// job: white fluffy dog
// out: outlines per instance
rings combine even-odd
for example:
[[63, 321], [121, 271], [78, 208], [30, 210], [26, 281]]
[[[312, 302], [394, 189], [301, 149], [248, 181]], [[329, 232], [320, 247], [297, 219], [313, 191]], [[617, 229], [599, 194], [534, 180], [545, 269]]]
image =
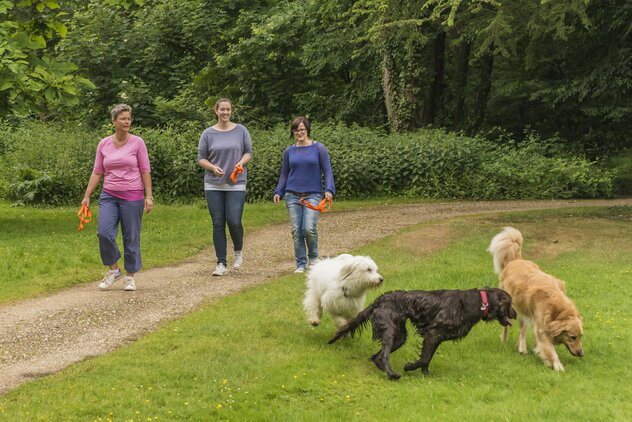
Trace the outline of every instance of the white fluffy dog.
[[379, 274], [377, 264], [369, 257], [343, 254], [333, 258], [321, 260], [310, 268], [307, 278], [307, 289], [303, 303], [311, 326], [319, 325], [323, 310], [330, 314], [338, 329], [355, 317], [364, 307], [367, 289], [382, 285], [383, 277]]

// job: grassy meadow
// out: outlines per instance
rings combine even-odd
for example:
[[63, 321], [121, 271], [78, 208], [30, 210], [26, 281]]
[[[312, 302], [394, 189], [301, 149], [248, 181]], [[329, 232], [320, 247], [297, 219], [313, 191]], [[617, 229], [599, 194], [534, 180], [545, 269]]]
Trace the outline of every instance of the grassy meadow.
[[[91, 208], [94, 216], [93, 222], [85, 225], [84, 231], [78, 232], [78, 207], [36, 208], [12, 207], [6, 202], [0, 202], [0, 304], [10, 301], [40, 295], [78, 284], [99, 280], [106, 270], [100, 261], [97, 231], [98, 206], [95, 200]], [[211, 260], [212, 225], [205, 201], [187, 205], [170, 205], [158, 204], [150, 214], [145, 214], [143, 218], [142, 241], [143, 265], [144, 269], [171, 264], [191, 256], [207, 248]], [[246, 232], [271, 224], [287, 221], [287, 212], [284, 205], [274, 206], [271, 201], [266, 203], [246, 204], [243, 221]], [[370, 200], [335, 202], [336, 210], [389, 203], [393, 200]], [[120, 232], [118, 242], [122, 252], [122, 242]], [[402, 199], [397, 202], [411, 201]]]
[[[544, 366], [533, 354], [523, 357], [516, 352], [517, 327], [512, 328], [509, 344], [503, 345], [499, 338], [501, 327], [496, 323], [479, 323], [463, 341], [442, 343], [431, 363], [429, 377], [418, 372], [404, 373], [400, 381], [390, 381], [367, 358], [378, 349], [368, 330], [353, 339], [345, 339], [333, 345], [325, 344], [335, 331], [332, 321], [325, 315], [321, 327], [309, 328], [301, 307], [305, 278], [292, 274], [208, 304], [187, 317], [164, 325], [157, 331], [110, 354], [81, 362], [59, 373], [28, 383], [0, 398], [0, 420], [170, 421], [251, 420], [271, 421], [374, 420], [418, 421], [423, 420], [523, 421], [560, 420], [630, 420], [632, 416], [632, 384], [624, 381], [632, 345], [631, 296], [628, 289], [632, 281], [632, 206], [511, 213], [464, 218], [419, 225], [353, 252], [374, 257], [386, 284], [369, 295], [368, 302], [387, 290], [404, 289], [468, 288], [498, 285], [490, 255], [484, 250], [502, 226], [511, 225], [521, 230], [525, 238], [524, 257], [538, 262], [543, 269], [566, 281], [568, 294], [575, 300], [585, 322], [584, 358], [574, 358], [561, 346], [557, 348], [567, 372], [558, 374]], [[417, 356], [421, 338], [411, 333], [408, 343], [392, 356], [393, 369], [401, 372], [404, 364]], [[168, 227], [164, 237], [186, 235]], [[269, 222], [277, 211], [263, 208]], [[203, 244], [191, 239], [192, 251]], [[181, 211], [173, 215], [194, 216]], [[533, 337], [529, 335], [529, 348], [533, 347]]]

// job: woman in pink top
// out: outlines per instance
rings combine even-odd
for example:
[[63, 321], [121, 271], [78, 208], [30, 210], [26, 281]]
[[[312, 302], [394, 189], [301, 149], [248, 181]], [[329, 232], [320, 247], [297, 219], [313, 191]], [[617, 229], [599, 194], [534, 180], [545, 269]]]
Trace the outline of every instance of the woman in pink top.
[[132, 121], [131, 107], [125, 104], [118, 104], [111, 111], [112, 122], [116, 133], [101, 140], [97, 148], [93, 171], [81, 204], [90, 205], [90, 196], [103, 178], [103, 188], [99, 200], [98, 234], [102, 263], [110, 268], [99, 285], [99, 288], [104, 290], [110, 288], [114, 282], [123, 276], [118, 264], [121, 254], [116, 242], [119, 223], [121, 227], [124, 250], [124, 268], [127, 274], [123, 290], [130, 291], [136, 290], [134, 275], [142, 268], [140, 249], [140, 235], [143, 210], [148, 213], [153, 209], [152, 183], [150, 172], [150, 164], [146, 146], [142, 138], [129, 133]]

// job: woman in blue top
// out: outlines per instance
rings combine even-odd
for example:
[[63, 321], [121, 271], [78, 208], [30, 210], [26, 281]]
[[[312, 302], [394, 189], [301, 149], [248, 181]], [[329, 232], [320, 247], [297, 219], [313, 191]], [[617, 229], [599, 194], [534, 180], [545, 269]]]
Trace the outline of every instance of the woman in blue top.
[[292, 122], [290, 137], [294, 137], [296, 143], [286, 148], [283, 154], [282, 168], [277, 187], [274, 193], [273, 201], [277, 205], [284, 196], [290, 218], [296, 262], [296, 273], [304, 273], [308, 263], [313, 266], [318, 260], [318, 242], [317, 223], [319, 212], [305, 207], [299, 202], [302, 197], [313, 205], [318, 205], [322, 199], [323, 191], [323, 178], [325, 186], [325, 198], [331, 200], [335, 193], [334, 180], [328, 151], [324, 145], [310, 139], [310, 121], [304, 117], [298, 117]]

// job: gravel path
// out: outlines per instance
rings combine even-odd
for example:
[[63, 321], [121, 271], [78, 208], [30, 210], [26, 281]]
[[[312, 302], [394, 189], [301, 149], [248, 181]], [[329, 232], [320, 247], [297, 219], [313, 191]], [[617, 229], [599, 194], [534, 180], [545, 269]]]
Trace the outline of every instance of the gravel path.
[[[56, 372], [78, 361], [107, 353], [156, 329], [160, 323], [180, 317], [199, 307], [203, 303], [241, 290], [291, 272], [294, 268], [293, 252], [289, 223], [283, 223], [247, 234], [245, 241], [245, 265], [241, 270], [229, 272], [225, 277], [210, 277], [213, 267], [210, 250], [174, 266], [149, 269], [136, 275], [138, 290], [134, 292], [123, 292], [121, 280], [109, 291], [99, 291], [95, 283], [74, 287], [46, 297], [26, 300], [0, 307], [0, 395], [32, 379]], [[431, 220], [441, 220], [463, 215], [502, 211], [603, 205], [632, 205], [632, 198], [617, 200], [457, 202], [429, 204], [388, 206], [323, 214], [319, 222], [320, 252], [322, 256], [334, 256], [387, 236], [404, 227]]]

